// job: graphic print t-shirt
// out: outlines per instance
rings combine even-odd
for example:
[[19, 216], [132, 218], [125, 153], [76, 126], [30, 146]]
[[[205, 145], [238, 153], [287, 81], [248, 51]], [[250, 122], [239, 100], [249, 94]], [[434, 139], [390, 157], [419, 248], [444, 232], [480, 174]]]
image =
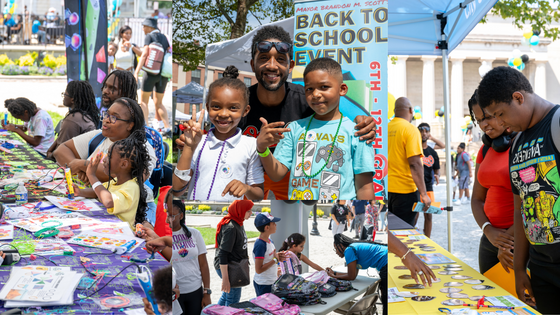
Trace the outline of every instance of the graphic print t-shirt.
[[[310, 117], [293, 122], [289, 124], [290, 132], [284, 134], [284, 138], [280, 141], [274, 154], [275, 158], [290, 170], [289, 196], [291, 200], [351, 200], [356, 199], [356, 190], [354, 182], [354, 175], [369, 172], [374, 172], [374, 152], [372, 146], [367, 144], [354, 135], [355, 123], [346, 117], [342, 118], [338, 135], [336, 133], [340, 120], [324, 121], [313, 119], [309, 127], [305, 141], [305, 157], [303, 153], [304, 138]], [[304, 175], [313, 175], [322, 169], [316, 176], [310, 178]], [[334, 141], [333, 153], [328, 157]]]
[[193, 228], [189, 228], [191, 235], [190, 239], [187, 237], [183, 229], [173, 232], [173, 242], [171, 263], [176, 272], [176, 278], [181, 294], [191, 293], [199, 289], [202, 285], [202, 278], [198, 260], [198, 256], [207, 253], [203, 237], [199, 231]]
[[560, 155], [553, 141], [550, 129], [552, 123], [559, 124], [558, 120], [553, 123], [552, 118], [554, 114], [560, 107], [556, 106], [541, 121], [531, 128], [523, 132], [510, 150], [510, 157], [509, 161], [512, 186], [513, 193], [520, 196], [522, 203], [522, 216], [526, 236], [530, 243], [530, 258], [532, 262], [541, 265], [560, 264], [560, 204], [557, 200], [560, 193], [560, 179], [557, 162]]
[[427, 191], [433, 191], [433, 184], [434, 180], [433, 171], [440, 169], [439, 157], [436, 151], [431, 147], [429, 146], [425, 149], [423, 149], [423, 155], [422, 159], [424, 167], [424, 179]]
[[[311, 116], [314, 112], [308, 105], [305, 98], [305, 94], [303, 86], [286, 82], [285, 85], [286, 93], [282, 102], [278, 106], [269, 107], [261, 104], [257, 95], [257, 91], [258, 83], [248, 88], [250, 94], [249, 103], [251, 109], [247, 116], [242, 118], [238, 126], [242, 130], [244, 135], [256, 138], [260, 132], [262, 126], [261, 117], [265, 118], [269, 123], [281, 121], [287, 124], [291, 122]], [[271, 152], [274, 153], [275, 145], [270, 147]]]

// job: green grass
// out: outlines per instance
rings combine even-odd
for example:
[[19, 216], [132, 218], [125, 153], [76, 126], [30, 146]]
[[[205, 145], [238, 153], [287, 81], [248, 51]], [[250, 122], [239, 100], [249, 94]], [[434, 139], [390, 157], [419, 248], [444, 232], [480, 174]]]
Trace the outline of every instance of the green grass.
[[[205, 242], [205, 245], [208, 245], [215, 244], [216, 228], [198, 227], [194, 229], [196, 229], [201, 232], [202, 235]], [[259, 232], [251, 231], [246, 231], [247, 237], [248, 239], [258, 237], [260, 233]]]

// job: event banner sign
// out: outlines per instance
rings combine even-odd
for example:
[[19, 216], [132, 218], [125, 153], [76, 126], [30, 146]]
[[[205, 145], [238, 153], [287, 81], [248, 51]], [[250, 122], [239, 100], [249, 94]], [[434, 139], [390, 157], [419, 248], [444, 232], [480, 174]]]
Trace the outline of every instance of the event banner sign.
[[340, 100], [340, 112], [353, 121], [357, 115], [371, 115], [377, 124], [377, 137], [373, 143], [373, 149], [376, 155], [375, 162], [374, 187], [377, 201], [387, 197], [387, 135], [388, 99], [387, 76], [388, 44], [387, 40], [388, 28], [388, 0], [360, 1], [301, 1], [295, 0], [294, 58], [295, 66], [292, 76], [293, 83], [303, 84], [303, 73], [306, 65], [316, 58], [325, 57], [335, 59], [342, 66], [344, 83], [349, 87], [348, 93]]
[[96, 98], [97, 107], [100, 107], [101, 101], [101, 91], [102, 83], [108, 73], [107, 34], [107, 6], [105, 0], [65, 0], [65, 39], [67, 62], [67, 73], [68, 81], [79, 80], [87, 80], [92, 85]]

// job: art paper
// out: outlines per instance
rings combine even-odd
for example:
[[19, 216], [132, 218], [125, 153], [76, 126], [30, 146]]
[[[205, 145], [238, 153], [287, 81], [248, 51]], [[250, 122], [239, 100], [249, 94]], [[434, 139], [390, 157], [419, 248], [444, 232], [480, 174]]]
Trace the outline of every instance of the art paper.
[[50, 270], [26, 270], [19, 267], [13, 267], [10, 277], [0, 292], [0, 299], [4, 300], [42, 302], [51, 302], [60, 300], [67, 293], [67, 289], [70, 285], [77, 273], [73, 271], [66, 271], [66, 272]]
[[43, 226], [45, 222], [50, 220], [54, 220], [58, 221], [63, 224], [58, 227], [69, 226], [78, 224], [82, 225], [86, 225], [96, 223], [102, 222], [94, 218], [88, 217], [78, 213], [68, 213], [58, 210], [53, 211], [44, 211], [42, 215], [37, 216], [24, 218], [20, 219], [12, 219], [5, 221], [17, 227], [27, 230], [31, 232], [36, 232], [46, 227], [52, 226], [51, 223], [48, 223]]
[[417, 255], [425, 264], [429, 265], [436, 264], [452, 263], [456, 262], [454, 261], [440, 253], [431, 253], [427, 254], [417, 254]]
[[0, 240], [9, 239], [13, 239], [14, 226], [10, 224], [0, 224]]
[[72, 200], [64, 197], [45, 196], [46, 199], [55, 205], [59, 208], [64, 210], [77, 211], [99, 211], [104, 210], [98, 206], [94, 199], [86, 199], [82, 197], [77, 197]]
[[131, 240], [136, 240], [136, 245], [131, 248], [129, 252], [133, 251], [145, 241], [141, 238], [133, 237], [123, 234], [104, 234], [87, 230], [89, 231], [84, 231], [68, 240], [67, 243], [90, 247], [95, 247], [105, 249], [112, 250], [116, 247], [123, 245]]
[[388, 303], [400, 302], [404, 302], [405, 300], [404, 298], [397, 295], [399, 293], [398, 288], [394, 287], [392, 288], [388, 288]]
[[48, 255], [63, 255], [65, 251], [70, 251], [74, 252], [74, 249], [70, 246], [63, 240], [58, 238], [49, 238], [45, 239], [40, 239], [34, 240], [35, 246], [34, 254], [43, 255], [43, 256]]

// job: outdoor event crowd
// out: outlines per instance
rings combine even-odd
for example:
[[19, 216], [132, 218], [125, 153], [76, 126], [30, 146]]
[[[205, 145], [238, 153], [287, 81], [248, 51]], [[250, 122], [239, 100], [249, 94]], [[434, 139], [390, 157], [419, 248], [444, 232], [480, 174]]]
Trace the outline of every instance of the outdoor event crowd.
[[[534, 307], [543, 314], [558, 314], [558, 309], [553, 297], [559, 287], [558, 212], [557, 198], [560, 191], [556, 160], [559, 155], [560, 141], [560, 114], [559, 107], [533, 93], [533, 89], [526, 77], [518, 70], [508, 67], [497, 67], [487, 73], [468, 102], [469, 111], [473, 122], [479, 125], [484, 133], [482, 140], [484, 144], [477, 154], [473, 176], [470, 155], [464, 152], [464, 144], [459, 145], [454, 163], [460, 196], [455, 205], [470, 203], [474, 218], [482, 231], [478, 255], [480, 270], [483, 274], [499, 263], [508, 273], [513, 271], [515, 275], [515, 286], [519, 300]], [[413, 110], [408, 99], [399, 98], [395, 106], [395, 117], [389, 124], [389, 210], [411, 226], [416, 224], [418, 213], [410, 211], [416, 202], [423, 202], [425, 207], [434, 202], [431, 186], [432, 176], [427, 168], [426, 161], [431, 155], [426, 149], [426, 140], [429, 135], [430, 127], [422, 123], [418, 128], [411, 124]], [[435, 279], [432, 273], [425, 269], [410, 270], [424, 277], [427, 271]], [[471, 178], [475, 181], [471, 197], [468, 184]], [[429, 237], [429, 228], [423, 230]]]

